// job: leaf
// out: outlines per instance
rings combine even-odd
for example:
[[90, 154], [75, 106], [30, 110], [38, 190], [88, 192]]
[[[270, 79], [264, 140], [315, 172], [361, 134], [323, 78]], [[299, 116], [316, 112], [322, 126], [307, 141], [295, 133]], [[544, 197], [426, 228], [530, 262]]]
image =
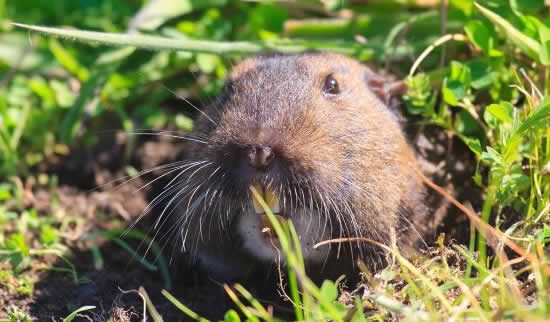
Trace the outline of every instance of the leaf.
[[238, 314], [235, 310], [231, 309], [227, 311], [224, 316], [224, 321], [227, 322], [240, 322], [241, 320]]
[[482, 152], [482, 148], [479, 139], [475, 138], [473, 138], [465, 137], [463, 140], [470, 149], [471, 151], [475, 153], [477, 157], [481, 157], [483, 150]]
[[444, 81], [442, 90], [443, 98], [445, 102], [451, 105], [457, 105], [459, 101], [463, 99], [466, 95], [466, 90], [470, 87], [471, 81], [471, 73], [470, 68], [466, 65], [456, 61], [452, 61], [451, 63], [449, 75]]
[[197, 54], [196, 61], [199, 68], [203, 73], [212, 73], [215, 69], [220, 60], [218, 56], [209, 54], [205, 54], [201, 53], [202, 54]]
[[97, 308], [94, 306], [84, 306], [76, 310], [71, 313], [65, 318], [64, 317], [63, 322], [70, 322], [75, 318], [78, 313], [85, 311], [91, 310]]
[[91, 106], [99, 102], [99, 97], [95, 93], [107, 79], [110, 73], [111, 66], [103, 66], [103, 68], [98, 68], [90, 78], [83, 84], [78, 97], [63, 121], [60, 131], [61, 138], [66, 142], [70, 142], [76, 134], [86, 106]]
[[472, 116], [471, 112], [466, 109], [461, 109], [458, 113], [455, 120], [456, 124], [456, 128], [459, 133], [464, 136], [477, 136], [481, 131], [480, 127], [476, 119]]
[[541, 241], [541, 242], [545, 244], [549, 242], [550, 242], [550, 225], [544, 224], [543, 229], [542, 231], [537, 234], [537, 239]]
[[448, 81], [446, 78], [444, 82], [444, 86], [442, 89], [443, 98], [446, 103], [454, 106], [458, 105], [458, 101], [465, 97], [466, 91], [463, 85], [458, 81], [454, 80]]
[[335, 283], [329, 280], [324, 280], [321, 287], [320, 291], [322, 296], [328, 301], [334, 301], [336, 300], [338, 296], [338, 292], [337, 287]]
[[545, 2], [540, 0], [509, 0], [510, 6], [515, 13], [518, 14], [524, 13], [528, 11], [536, 12], [536, 11], [541, 9], [545, 7]]
[[489, 53], [489, 51], [492, 47], [495, 40], [492, 36], [490, 31], [481, 21], [477, 20], [471, 20], [465, 25], [464, 29], [468, 37], [472, 42], [475, 45], [486, 53]]
[[172, 38], [156, 36], [118, 33], [107, 33], [91, 31], [68, 29], [30, 25], [15, 23], [10, 23], [15, 26], [44, 33], [50, 35], [67, 39], [89, 43], [95, 43], [118, 46], [130, 46], [138, 48], [154, 50], [162, 50], [185, 51], [218, 54], [245, 54], [250, 55], [265, 52], [277, 51], [283, 53], [292, 53], [301, 52], [309, 50], [327, 50], [336, 52], [347, 55], [362, 57], [372, 55], [374, 47], [370, 48], [365, 45], [352, 42], [335, 41], [335, 42], [292, 40], [235, 41], [215, 41]]
[[502, 155], [502, 159], [504, 163], [511, 163], [516, 160], [519, 151], [519, 147], [523, 139], [519, 136], [512, 136], [508, 141], [503, 151]]
[[499, 153], [494, 149], [488, 146], [486, 147], [487, 151], [482, 153], [481, 157], [485, 160], [491, 162], [498, 163], [502, 163], [501, 157]]
[[479, 11], [488, 19], [494, 24], [496, 25], [503, 35], [503, 37], [509, 40], [519, 48], [526, 54], [535, 60], [539, 61], [539, 54], [541, 50], [541, 46], [538, 42], [522, 33], [517, 29], [509, 22], [500, 16], [487, 9], [480, 5], [476, 2], [474, 4]]
[[41, 233], [40, 237], [40, 241], [43, 245], [48, 246], [53, 244], [58, 241], [57, 231], [51, 226], [46, 224], [42, 224], [40, 227]]
[[452, 61], [451, 63], [450, 70], [450, 79], [454, 81], [458, 81], [462, 84], [464, 88], [469, 88], [471, 83], [471, 73], [470, 68], [466, 65], [462, 63], [456, 61]]
[[470, 16], [472, 12], [473, 6], [473, 0], [450, 0], [450, 5], [462, 11], [466, 16]]
[[471, 71], [471, 86], [475, 89], [481, 89], [490, 87], [494, 83], [496, 74], [488, 63], [481, 61], [473, 61], [467, 64]]
[[252, 9], [248, 21], [250, 29], [258, 33], [261, 30], [265, 30], [276, 33], [279, 33], [283, 31], [284, 22], [287, 20], [289, 15], [287, 11], [278, 6], [271, 4], [263, 3]]
[[355, 306], [356, 311], [351, 320], [353, 322], [366, 322], [369, 320], [367, 320], [363, 311], [363, 304], [360, 298], [356, 296], [355, 301]]
[[547, 26], [542, 23], [540, 23], [538, 30], [539, 38], [541, 42], [541, 46], [540, 57], [542, 64], [546, 65], [550, 65], [550, 30]]
[[143, 6], [130, 23], [129, 28], [131, 30], [154, 30], [170, 19], [189, 13], [196, 9], [222, 6], [226, 4], [227, 0], [180, 0], [176, 1], [172, 0], [151, 0], [147, 5]]
[[512, 173], [503, 177], [501, 184], [501, 190], [505, 191], [508, 193], [516, 192], [520, 192], [524, 190], [530, 186], [530, 180], [529, 176], [527, 176], [521, 173]]
[[511, 123], [513, 119], [513, 106], [510, 105], [512, 104], [504, 104], [508, 102], [504, 102], [500, 104], [492, 104], [487, 107], [487, 111], [496, 118], [500, 121], [506, 123]]
[[550, 115], [550, 98], [548, 98], [541, 102], [541, 103], [534, 113], [521, 123], [521, 124], [514, 134], [515, 135], [521, 135], [531, 128], [536, 125]]
[[82, 81], [86, 81], [88, 78], [88, 70], [80, 65], [75, 57], [67, 50], [55, 39], [49, 39], [49, 47], [51, 51], [61, 65], [76, 76]]

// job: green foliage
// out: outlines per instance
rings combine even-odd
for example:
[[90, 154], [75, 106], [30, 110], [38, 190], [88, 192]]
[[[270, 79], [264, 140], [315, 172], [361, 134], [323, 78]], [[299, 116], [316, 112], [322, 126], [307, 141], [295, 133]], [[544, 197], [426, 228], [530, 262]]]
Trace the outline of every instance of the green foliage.
[[[0, 1], [0, 261], [7, 266], [0, 271], [0, 286], [12, 293], [31, 295], [35, 281], [25, 273], [46, 254], [56, 254], [66, 265], [46, 268], [71, 275], [76, 284], [84, 281], [67, 258], [66, 233], [70, 224], [81, 225], [83, 220], [67, 214], [43, 214], [22, 205], [22, 190], [8, 178], [36, 176], [40, 165], [79, 147], [90, 149], [101, 131], [119, 128], [132, 134], [140, 129], [192, 131], [195, 111], [191, 104], [201, 107], [217, 95], [231, 66], [245, 56], [273, 50], [292, 53], [317, 48], [338, 51], [375, 64], [386, 63], [399, 78], [406, 74], [412, 62], [408, 57], [416, 57], [440, 37], [441, 13], [438, 8], [423, 8], [415, 1], [389, 0], [365, 4], [357, 1], [250, 2], [223, 0], [142, 1], [58, 0], [55, 4], [30, 0]], [[484, 192], [480, 218], [548, 265], [547, 249], [550, 242], [550, 98], [550, 27], [547, 7], [539, 0], [500, 0], [472, 1], [450, 0], [446, 14], [446, 33], [465, 34], [469, 42], [450, 44], [440, 66], [440, 45], [422, 61], [423, 72], [406, 79], [409, 89], [404, 97], [407, 112], [416, 116], [420, 126], [436, 125], [463, 142], [479, 162], [472, 179]], [[514, 289], [518, 279], [503, 266], [508, 265], [499, 254], [488, 257], [486, 232], [473, 231], [469, 246], [456, 245], [446, 248], [441, 241], [432, 258], [405, 259], [393, 247], [394, 264], [372, 277], [365, 271], [369, 286], [346, 307], [338, 301], [340, 282], [326, 281], [318, 288], [305, 275], [298, 240], [291, 226], [272, 220], [287, 258], [289, 289], [297, 320], [369, 321], [401, 318], [407, 320], [480, 319], [546, 320], [550, 314], [549, 277], [542, 268], [527, 262], [516, 274], [529, 275], [519, 278], [537, 293], [527, 301]], [[225, 321], [277, 320], [240, 285], [226, 288], [239, 309], [226, 312]], [[119, 228], [89, 235], [86, 239], [107, 238], [123, 249], [146, 270], [161, 270], [167, 288], [171, 283], [159, 248], [152, 248], [161, 260], [153, 263], [143, 258], [121, 237]], [[77, 43], [39, 35], [13, 26], [10, 21], [39, 26], [70, 26], [82, 30], [25, 27], [86, 42]], [[164, 291], [163, 295], [191, 319], [205, 320]], [[8, 310], [9, 321], [26, 321], [30, 318], [14, 307]], [[146, 242], [151, 239], [135, 231], [126, 237]], [[92, 250], [95, 265], [101, 266], [102, 256], [98, 248]], [[83, 307], [65, 318], [69, 321], [89, 306]], [[514, 214], [515, 222], [507, 222], [504, 214]], [[191, 102], [175, 101], [174, 92]], [[122, 46], [113, 50], [94, 43]], [[463, 265], [447, 263], [449, 257]]]

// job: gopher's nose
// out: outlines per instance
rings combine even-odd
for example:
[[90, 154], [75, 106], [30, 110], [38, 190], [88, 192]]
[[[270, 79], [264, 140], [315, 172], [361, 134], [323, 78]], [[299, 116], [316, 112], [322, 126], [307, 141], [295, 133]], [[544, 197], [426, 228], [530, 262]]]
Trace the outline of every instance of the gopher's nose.
[[256, 145], [248, 148], [247, 153], [247, 158], [249, 165], [257, 169], [267, 168], [267, 167], [272, 161], [274, 157], [274, 154], [271, 148], [266, 146], [260, 145]]

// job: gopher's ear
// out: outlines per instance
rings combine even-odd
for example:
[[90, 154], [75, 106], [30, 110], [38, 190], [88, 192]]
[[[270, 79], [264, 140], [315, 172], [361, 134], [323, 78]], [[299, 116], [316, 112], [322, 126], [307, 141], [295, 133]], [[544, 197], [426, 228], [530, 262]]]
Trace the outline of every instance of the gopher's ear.
[[377, 74], [373, 72], [369, 69], [366, 69], [365, 74], [365, 80], [368, 87], [384, 104], [388, 105], [393, 97], [398, 96], [404, 94], [407, 90], [406, 84], [402, 81], [390, 81]]

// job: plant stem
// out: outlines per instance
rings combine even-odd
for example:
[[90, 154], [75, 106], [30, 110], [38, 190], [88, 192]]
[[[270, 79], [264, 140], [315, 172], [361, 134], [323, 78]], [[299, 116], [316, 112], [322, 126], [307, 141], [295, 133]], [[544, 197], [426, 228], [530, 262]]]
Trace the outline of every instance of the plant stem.
[[[488, 223], [491, 212], [496, 196], [498, 185], [493, 169], [491, 169], [489, 175], [489, 179], [488, 186], [486, 192], [487, 196], [483, 204], [481, 218], [484, 223]], [[486, 232], [481, 230], [480, 229], [478, 239], [478, 245], [479, 257], [478, 261], [481, 266], [487, 268], [487, 245], [485, 237]], [[489, 295], [487, 289], [485, 288], [481, 290], [481, 296], [482, 304], [485, 310], [489, 310], [489, 303], [488, 299]], [[487, 274], [482, 271], [479, 271], [479, 277], [482, 281], [485, 277], [486, 279]]]

